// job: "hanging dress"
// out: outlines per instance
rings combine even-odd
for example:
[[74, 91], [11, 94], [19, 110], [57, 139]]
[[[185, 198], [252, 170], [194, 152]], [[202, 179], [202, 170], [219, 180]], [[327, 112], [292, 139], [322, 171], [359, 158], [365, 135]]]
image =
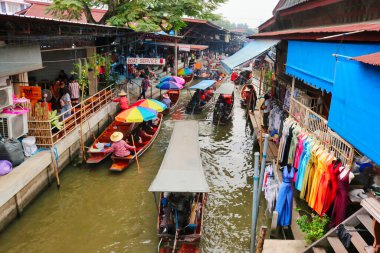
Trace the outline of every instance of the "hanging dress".
[[281, 166], [285, 166], [288, 162], [288, 160], [289, 152], [293, 136], [293, 127], [290, 127], [289, 130], [288, 135], [287, 135], [285, 144], [283, 152], [283, 156], [281, 164]]
[[[341, 180], [338, 174], [338, 186], [334, 203], [332, 213], [330, 226], [331, 228], [336, 226], [340, 224], [341, 222], [345, 220], [346, 216], [346, 210], [350, 200], [349, 199], [349, 176], [350, 172], [348, 172]], [[341, 173], [345, 171], [343, 169], [343, 171]]]
[[331, 180], [330, 177], [329, 169], [331, 164], [332, 164], [332, 159], [333, 157], [329, 158], [331, 159], [326, 159], [323, 165], [323, 171], [320, 178], [319, 183], [317, 186], [316, 197], [314, 207], [313, 209], [320, 215], [322, 215], [327, 191], [328, 191], [328, 187]]
[[312, 146], [309, 141], [304, 141], [304, 145], [302, 150], [303, 150], [300, 158], [299, 163], [296, 181], [295, 186], [296, 189], [300, 191], [302, 190], [302, 187], [304, 178], [309, 176], [309, 174], [307, 170], [306, 169], [311, 155], [311, 151], [310, 151]]
[[293, 191], [292, 180], [294, 176], [294, 172], [295, 172], [293, 167], [291, 167], [290, 171], [288, 171], [288, 167], [286, 166], [284, 167], [283, 168], [283, 181], [281, 185], [279, 190], [278, 197], [275, 210], [278, 212], [278, 218], [277, 225], [280, 226], [289, 226], [291, 223], [292, 215], [293, 195]]
[[325, 195], [322, 213], [326, 213], [334, 202], [337, 190], [338, 184], [338, 182], [337, 178], [339, 174], [339, 168], [340, 168], [342, 164], [339, 159], [331, 163], [328, 169], [329, 169], [329, 179], [328, 184], [326, 187]]

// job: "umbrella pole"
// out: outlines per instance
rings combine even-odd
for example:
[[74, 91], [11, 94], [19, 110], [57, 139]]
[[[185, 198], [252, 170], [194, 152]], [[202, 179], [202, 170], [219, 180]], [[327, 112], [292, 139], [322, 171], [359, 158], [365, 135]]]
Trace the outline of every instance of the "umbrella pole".
[[135, 144], [133, 135], [131, 136], [132, 138], [132, 143], [134, 147], [135, 154], [138, 170], [138, 172], [141, 173], [140, 169], [140, 165], [139, 164], [137, 152]]

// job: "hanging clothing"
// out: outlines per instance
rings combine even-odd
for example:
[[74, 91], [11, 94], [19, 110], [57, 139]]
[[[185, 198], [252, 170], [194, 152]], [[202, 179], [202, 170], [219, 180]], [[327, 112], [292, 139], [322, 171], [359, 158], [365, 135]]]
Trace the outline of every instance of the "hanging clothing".
[[[346, 210], [350, 200], [349, 199], [349, 172], [342, 178], [341, 179], [339, 174], [338, 177], [338, 185], [336, 195], [332, 212], [330, 227], [334, 227], [341, 223], [346, 217]], [[346, 170], [343, 170], [340, 174], [344, 172]]]
[[288, 166], [284, 166], [286, 167], [283, 167], [283, 181], [281, 185], [279, 190], [278, 197], [275, 210], [278, 212], [278, 218], [277, 225], [280, 226], [289, 226], [291, 223], [292, 216], [293, 196], [293, 191], [292, 180], [294, 176], [295, 169], [292, 166], [289, 171]]
[[283, 166], [287, 164], [288, 162], [288, 158], [290, 149], [293, 136], [293, 127], [290, 127], [288, 133], [286, 137], [286, 141], [284, 147], [283, 154], [283, 158], [281, 164]]
[[303, 144], [303, 148], [301, 156], [299, 160], [300, 161], [299, 163], [296, 181], [295, 186], [296, 189], [300, 191], [302, 190], [304, 179], [305, 177], [308, 178], [309, 174], [307, 170], [306, 170], [311, 154], [311, 149], [312, 145], [307, 141], [306, 140]]
[[331, 180], [329, 170], [329, 168], [332, 162], [332, 157], [327, 157], [324, 163], [323, 164], [323, 170], [321, 176], [317, 185], [316, 195], [315, 199], [315, 203], [313, 208], [319, 215], [323, 215], [323, 210], [326, 197], [327, 189], [328, 191], [328, 186]]
[[328, 170], [329, 171], [328, 176], [328, 184], [324, 186], [325, 190], [324, 204], [323, 205], [322, 214], [326, 213], [334, 202], [337, 190], [338, 185], [338, 181], [339, 169], [342, 165], [342, 164], [339, 159], [334, 161], [329, 165]]

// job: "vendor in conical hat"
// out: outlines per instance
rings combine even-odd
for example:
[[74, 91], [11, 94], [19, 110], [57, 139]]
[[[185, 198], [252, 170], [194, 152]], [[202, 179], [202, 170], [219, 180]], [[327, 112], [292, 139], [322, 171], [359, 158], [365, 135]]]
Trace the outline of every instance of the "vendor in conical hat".
[[108, 153], [112, 153], [116, 156], [121, 157], [125, 157], [131, 154], [132, 153], [134, 153], [135, 147], [133, 146], [128, 145], [123, 139], [123, 133], [116, 131], [110, 136], [110, 140], [113, 142], [110, 148], [106, 149], [105, 152]]
[[118, 98], [116, 98], [112, 101], [115, 102], [119, 102], [121, 112], [122, 111], [128, 109], [129, 105], [128, 100], [126, 96], [127, 96], [127, 93], [123, 90], [121, 90], [118, 94]]
[[166, 92], [163, 96], [163, 98], [161, 102], [166, 105], [168, 109], [170, 108], [171, 104], [171, 100], [168, 94]]

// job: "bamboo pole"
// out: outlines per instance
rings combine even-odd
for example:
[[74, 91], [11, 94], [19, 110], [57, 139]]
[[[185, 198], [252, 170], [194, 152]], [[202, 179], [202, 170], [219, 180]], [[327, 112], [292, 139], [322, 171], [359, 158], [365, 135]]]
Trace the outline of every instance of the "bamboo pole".
[[59, 177], [58, 166], [57, 162], [55, 158], [55, 155], [54, 148], [51, 148], [51, 156], [53, 167], [54, 170], [57, 183], [57, 187], [59, 190], [60, 186], [60, 181]]
[[266, 226], [262, 226], [261, 228], [260, 235], [257, 246], [256, 253], [261, 253], [263, 250], [264, 242], [266, 234], [267, 228]]
[[[81, 117], [80, 124], [80, 142], [82, 154], [82, 160], [84, 161], [88, 160], [86, 158], [86, 154], [84, 142], [83, 133], [83, 118], [84, 114], [83, 110], [84, 98], [83, 100], [84, 94], [84, 82], [82, 82], [81, 99], [82, 100], [80, 106], [80, 119]], [[79, 60], [79, 75], [78, 79], [81, 80], [82, 64], [81, 60]]]

